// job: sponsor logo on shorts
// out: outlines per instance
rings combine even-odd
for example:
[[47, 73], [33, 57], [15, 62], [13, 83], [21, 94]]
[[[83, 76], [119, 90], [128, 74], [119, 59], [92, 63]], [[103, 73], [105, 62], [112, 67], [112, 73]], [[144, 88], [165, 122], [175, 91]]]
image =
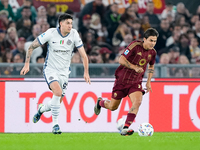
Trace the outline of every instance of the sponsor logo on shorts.
[[49, 80], [53, 80], [55, 78], [51, 76], [50, 75]]
[[67, 85], [67, 83], [64, 83], [63, 85], [63, 89], [66, 89]]
[[126, 56], [129, 52], [129, 50], [127, 48], [124, 53]]
[[138, 88], [141, 88], [141, 86], [142, 85], [138, 84]]
[[117, 97], [117, 93], [114, 93], [114, 97]]

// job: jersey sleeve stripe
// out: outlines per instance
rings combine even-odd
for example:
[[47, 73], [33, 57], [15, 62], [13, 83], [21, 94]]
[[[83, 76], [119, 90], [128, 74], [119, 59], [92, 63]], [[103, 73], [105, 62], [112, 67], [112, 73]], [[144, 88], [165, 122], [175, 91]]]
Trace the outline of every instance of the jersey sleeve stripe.
[[75, 47], [78, 48], [79, 48], [83, 46], [83, 44], [80, 44], [82, 45]]
[[37, 39], [40, 45], [42, 45], [42, 44], [37, 36]]
[[141, 42], [135, 42], [131, 44], [128, 46], [129, 51], [130, 50], [132, 50], [135, 46], [140, 45], [141, 45]]

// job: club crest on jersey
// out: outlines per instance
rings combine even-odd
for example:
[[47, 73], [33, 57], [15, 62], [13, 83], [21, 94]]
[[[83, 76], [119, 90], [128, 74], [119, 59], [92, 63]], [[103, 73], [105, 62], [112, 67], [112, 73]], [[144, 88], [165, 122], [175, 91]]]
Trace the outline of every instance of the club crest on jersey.
[[124, 53], [126, 56], [129, 52], [129, 50], [127, 48]]
[[151, 58], [151, 54], [148, 55], [148, 60], [152, 59]]
[[67, 44], [68, 45], [69, 45], [73, 42], [72, 41], [68, 39]]

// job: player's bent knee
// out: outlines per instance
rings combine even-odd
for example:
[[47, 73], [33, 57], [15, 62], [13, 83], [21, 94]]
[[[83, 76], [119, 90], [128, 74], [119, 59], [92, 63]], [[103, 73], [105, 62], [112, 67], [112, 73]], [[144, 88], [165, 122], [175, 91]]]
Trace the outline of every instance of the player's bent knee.
[[119, 106], [115, 107], [117, 106], [111, 106], [110, 109], [112, 111], [116, 110], [118, 107]]

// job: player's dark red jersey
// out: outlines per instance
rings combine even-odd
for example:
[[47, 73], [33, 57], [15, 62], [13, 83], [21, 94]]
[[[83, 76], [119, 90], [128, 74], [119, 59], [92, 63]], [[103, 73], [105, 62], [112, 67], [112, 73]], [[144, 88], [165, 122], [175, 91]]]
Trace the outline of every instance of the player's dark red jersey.
[[143, 48], [143, 42], [141, 41], [132, 41], [134, 42], [130, 43], [124, 51], [122, 55], [131, 63], [135, 65], [137, 65], [143, 68], [144, 72], [140, 73], [138, 73], [134, 70], [133, 70], [121, 65], [118, 67], [115, 73], [116, 78], [118, 82], [121, 82], [127, 84], [141, 83], [143, 77], [148, 63], [152, 66], [155, 62], [156, 53], [155, 49], [153, 49], [147, 50]]

